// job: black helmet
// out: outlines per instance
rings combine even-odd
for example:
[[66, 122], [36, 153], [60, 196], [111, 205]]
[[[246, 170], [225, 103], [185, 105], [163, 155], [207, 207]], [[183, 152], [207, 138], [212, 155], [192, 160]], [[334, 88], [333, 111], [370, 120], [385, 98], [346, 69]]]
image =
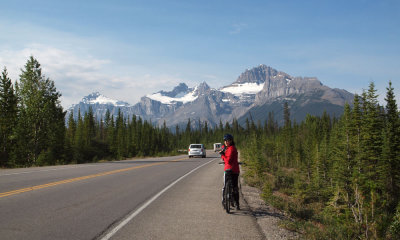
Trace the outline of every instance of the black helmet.
[[233, 136], [230, 134], [225, 134], [223, 138], [224, 141], [228, 140], [233, 141]]

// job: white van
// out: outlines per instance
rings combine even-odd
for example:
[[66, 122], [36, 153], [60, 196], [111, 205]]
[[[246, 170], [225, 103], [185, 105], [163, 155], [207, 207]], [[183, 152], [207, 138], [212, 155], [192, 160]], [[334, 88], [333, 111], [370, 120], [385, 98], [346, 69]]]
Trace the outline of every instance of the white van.
[[190, 144], [188, 151], [188, 155], [190, 159], [191, 157], [196, 156], [201, 156], [203, 158], [207, 157], [206, 156], [206, 152], [205, 148], [203, 144]]
[[222, 144], [220, 143], [214, 143], [214, 150], [215, 152], [223, 150], [222, 149]]

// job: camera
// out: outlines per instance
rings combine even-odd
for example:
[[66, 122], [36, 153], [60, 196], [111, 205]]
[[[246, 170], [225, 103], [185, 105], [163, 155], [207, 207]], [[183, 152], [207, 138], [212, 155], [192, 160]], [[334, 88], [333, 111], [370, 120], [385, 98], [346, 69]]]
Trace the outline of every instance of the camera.
[[226, 147], [222, 148], [222, 149], [219, 153], [221, 154], [219, 155], [224, 155], [226, 150]]

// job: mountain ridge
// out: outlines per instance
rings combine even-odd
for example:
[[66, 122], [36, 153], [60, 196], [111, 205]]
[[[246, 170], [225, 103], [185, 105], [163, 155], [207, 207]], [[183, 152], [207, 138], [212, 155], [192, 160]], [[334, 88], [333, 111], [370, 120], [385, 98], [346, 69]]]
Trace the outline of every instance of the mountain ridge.
[[[287, 101], [292, 110], [293, 121], [302, 121], [306, 115], [300, 113], [310, 111], [317, 115], [321, 115], [324, 109], [330, 109], [335, 114], [339, 114], [346, 102], [352, 103], [354, 95], [343, 89], [331, 88], [324, 85], [315, 77], [293, 77], [286, 73], [262, 64], [254, 68], [245, 70], [234, 82], [218, 89], [211, 88], [205, 81], [191, 88], [184, 83], [180, 83], [170, 91], [161, 90], [161, 91], [143, 96], [138, 103], [131, 105], [125, 102], [110, 99], [96, 92], [84, 97], [82, 101], [68, 110], [75, 113], [77, 106], [87, 110], [91, 104], [98, 119], [104, 119], [105, 111], [109, 110], [111, 114], [117, 114], [119, 108], [127, 116], [135, 115], [159, 125], [165, 123], [170, 127], [186, 124], [189, 119], [203, 122], [207, 121], [210, 126], [217, 125], [220, 121], [231, 122], [234, 118], [239, 119], [239, 124], [251, 113], [260, 117], [252, 120], [266, 121], [267, 117], [265, 113], [272, 111], [277, 112], [280, 105]], [[276, 114], [279, 123], [281, 116]]]

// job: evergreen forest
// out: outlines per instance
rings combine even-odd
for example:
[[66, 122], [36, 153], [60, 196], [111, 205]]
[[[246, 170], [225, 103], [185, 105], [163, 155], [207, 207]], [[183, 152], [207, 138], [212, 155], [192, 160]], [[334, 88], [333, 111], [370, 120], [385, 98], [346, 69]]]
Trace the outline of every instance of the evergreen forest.
[[118, 160], [146, 156], [163, 156], [182, 153], [190, 143], [204, 143], [210, 149], [213, 142], [221, 142], [223, 134], [229, 132], [235, 136], [235, 141], [240, 151], [241, 159], [245, 164], [244, 178], [246, 182], [261, 189], [263, 198], [270, 204], [288, 213], [295, 221], [283, 221], [284, 226], [304, 234], [306, 239], [400, 239], [400, 125], [399, 112], [391, 82], [387, 88], [384, 107], [379, 104], [374, 82], [361, 95], [355, 95], [353, 105], [346, 104], [342, 115], [338, 119], [325, 113], [321, 116], [308, 116], [301, 123], [291, 122], [289, 104], [284, 104], [284, 125], [279, 127], [273, 113], [268, 113], [268, 118], [264, 123], [247, 118], [245, 126], [240, 126], [235, 118], [232, 122], [220, 123], [214, 127], [195, 119], [189, 119], [185, 129], [176, 126], [173, 132], [164, 124], [159, 126], [135, 116], [124, 116], [120, 111], [115, 118], [108, 111], [104, 119], [96, 120], [92, 110], [76, 116], [71, 115], [65, 121], [65, 112], [60, 104], [61, 93], [56, 90], [55, 83], [44, 75], [38, 61], [31, 55], [21, 72], [19, 79], [13, 84], [5, 67], [0, 77], [0, 167], [7, 168], [95, 162], [103, 160]]
[[386, 96], [386, 106], [379, 106], [374, 83], [370, 83], [369, 88], [360, 95], [355, 95], [353, 107], [346, 103], [342, 117], [332, 119], [326, 112], [320, 117], [308, 115], [302, 123], [292, 123], [290, 119], [290, 110], [286, 103], [284, 107], [285, 125], [279, 128], [270, 127], [256, 128], [251, 131], [246, 144], [241, 144], [241, 160], [247, 163], [245, 178], [248, 183], [261, 189], [263, 198], [269, 203], [285, 212], [298, 221], [287, 221], [283, 223], [287, 228], [303, 232], [306, 239], [400, 239], [400, 124], [399, 113], [391, 83], [390, 81]]

